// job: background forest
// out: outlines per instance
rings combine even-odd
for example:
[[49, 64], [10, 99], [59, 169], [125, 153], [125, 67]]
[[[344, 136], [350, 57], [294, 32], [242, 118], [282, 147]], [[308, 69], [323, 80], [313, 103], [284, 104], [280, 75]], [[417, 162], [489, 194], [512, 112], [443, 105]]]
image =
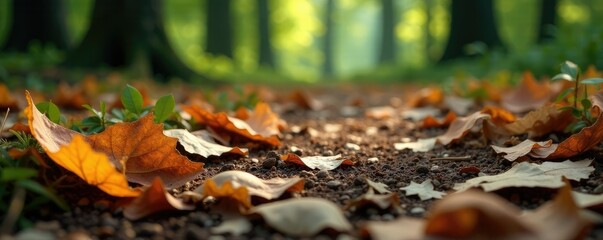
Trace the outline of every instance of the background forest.
[[[153, 75], [157, 78], [166, 80], [177, 78], [187, 81], [201, 81], [213, 79], [276, 81], [287, 80], [307, 81], [378, 80], [439, 80], [461, 71], [480, 77], [499, 73], [504, 69], [515, 73], [529, 68], [538, 75], [555, 73], [559, 63], [567, 59], [582, 65], [595, 64], [599, 69], [603, 68], [603, 31], [598, 23], [603, 22], [603, 2], [594, 0], [553, 0], [531, 1], [509, 0], [304, 0], [282, 1], [275, 0], [167, 1], [130, 1], [108, 0], [96, 2], [89, 0], [0, 0], [0, 80], [24, 78], [32, 84], [47, 77], [75, 81], [90, 70], [99, 71], [124, 68], [134, 77]], [[47, 70], [57, 68], [71, 70], [58, 78]]]

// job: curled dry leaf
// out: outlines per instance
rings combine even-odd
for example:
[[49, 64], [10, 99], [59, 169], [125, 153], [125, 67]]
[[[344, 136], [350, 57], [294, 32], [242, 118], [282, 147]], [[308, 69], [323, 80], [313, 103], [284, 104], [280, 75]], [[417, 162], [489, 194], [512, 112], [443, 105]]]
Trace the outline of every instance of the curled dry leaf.
[[387, 209], [391, 207], [397, 209], [395, 210], [399, 212], [403, 212], [400, 206], [400, 200], [397, 194], [390, 192], [386, 194], [375, 194], [374, 188], [370, 188], [367, 192], [359, 197], [350, 201], [346, 204], [345, 208], [354, 211], [363, 208], [367, 206], [375, 206], [383, 210]]
[[516, 145], [511, 147], [507, 147], [491, 146], [497, 154], [505, 153], [504, 158], [510, 161], [515, 161], [516, 159], [527, 155], [534, 158], [544, 158], [551, 154], [555, 149], [550, 147], [553, 145], [552, 140], [537, 142], [535, 142], [529, 139], [527, 139], [522, 142]]
[[[279, 178], [268, 179], [268, 180], [261, 179], [247, 172], [239, 171], [233, 170], [235, 171], [228, 171], [222, 172], [212, 177], [211, 179], [214, 184], [221, 186], [228, 182], [235, 188], [245, 187], [247, 190], [250, 196], [256, 196], [268, 200], [279, 198], [284, 192], [302, 192], [304, 185], [304, 180], [298, 177], [285, 179]], [[202, 186], [194, 190], [196, 193], [201, 193], [205, 188]]]
[[421, 128], [435, 128], [446, 127], [450, 125], [457, 117], [457, 116], [453, 111], [449, 111], [446, 116], [442, 119], [437, 119], [433, 116], [429, 116], [424, 119], [422, 123]]
[[426, 152], [430, 151], [435, 147], [436, 139], [437, 138], [428, 138], [426, 139], [417, 139], [419, 140], [415, 142], [401, 143], [394, 143], [394, 148], [397, 150], [411, 149], [414, 152]]
[[168, 211], [189, 210], [194, 209], [194, 206], [188, 205], [170, 195], [165, 189], [160, 178], [155, 178], [150, 186], [138, 197], [124, 207], [123, 213], [125, 217], [131, 220], [137, 220], [156, 213]]
[[420, 184], [418, 184], [411, 180], [411, 184], [405, 187], [400, 188], [400, 190], [404, 190], [406, 192], [406, 196], [414, 195], [418, 195], [419, 197], [422, 201], [427, 200], [434, 198], [441, 199], [443, 195], [446, 195], [446, 193], [437, 191], [434, 190], [434, 187], [430, 179], [426, 180]]
[[177, 139], [165, 136], [163, 133], [163, 125], [153, 123], [153, 114], [148, 114], [135, 122], [127, 123], [120, 123], [107, 127], [106, 130], [98, 134], [88, 136], [88, 142], [92, 145], [95, 150], [106, 153], [118, 170], [125, 172], [129, 181], [141, 184], [146, 186], [150, 185], [155, 177], [159, 177], [168, 188], [172, 188], [177, 187], [195, 178], [203, 168], [203, 163], [196, 163], [191, 161], [179, 153], [176, 149]]
[[522, 80], [519, 86], [514, 90], [502, 96], [501, 106], [508, 110], [515, 113], [520, 113], [536, 109], [545, 105], [551, 98], [554, 94], [553, 90], [547, 82], [539, 84], [534, 77], [531, 72], [524, 72]]
[[574, 119], [570, 111], [560, 111], [556, 105], [548, 105], [537, 109], [528, 113], [514, 122], [504, 125], [503, 128], [507, 130], [510, 135], [519, 135], [527, 133], [529, 138], [544, 136], [552, 132], [562, 132]]
[[443, 145], [446, 145], [452, 142], [461, 138], [472, 128], [481, 120], [490, 118], [490, 115], [479, 112], [476, 112], [466, 117], [456, 118], [451, 124], [446, 133], [442, 135], [437, 137], [437, 142]]
[[387, 193], [391, 193], [391, 191], [386, 188], [389, 187], [385, 184], [380, 182], [375, 182], [367, 178], [366, 180], [369, 187], [373, 189], [377, 192], [383, 194]]
[[274, 113], [272, 111], [267, 103], [259, 102], [261, 103], [257, 103], [253, 111], [249, 115], [247, 119], [245, 120], [247, 124], [261, 136], [267, 138], [280, 134], [279, 127], [281, 123], [280, 118]]
[[241, 156], [244, 156], [248, 154], [248, 150], [243, 148], [243, 149], [236, 147], [228, 147], [218, 144], [206, 141], [205, 139], [196, 136], [192, 134], [185, 129], [173, 129], [169, 130], [164, 130], [164, 134], [169, 137], [177, 138], [179, 143], [184, 147], [185, 151], [191, 154], [195, 154], [200, 155], [205, 158], [212, 156], [220, 156], [226, 153], [229, 153]]
[[352, 230], [352, 226], [348, 221], [339, 207], [335, 204], [327, 200], [319, 198], [308, 198], [297, 198], [274, 202], [257, 206], [250, 210], [250, 214], [258, 214], [265, 220], [268, 225], [280, 232], [293, 236], [310, 237], [315, 235], [325, 229], [331, 229], [340, 232], [347, 232]]
[[252, 206], [250, 196], [247, 188], [243, 186], [238, 187], [234, 187], [231, 182], [226, 182], [219, 186], [211, 179], [207, 179], [202, 186], [202, 195], [201, 200], [211, 196], [219, 201], [217, 208], [225, 211], [244, 212]]
[[563, 177], [577, 181], [585, 179], [594, 171], [594, 167], [590, 166], [592, 160], [587, 159], [574, 162], [567, 160], [563, 162], [545, 162], [541, 164], [537, 164], [525, 162], [518, 163], [506, 172], [496, 175], [486, 176], [482, 176], [467, 180], [465, 183], [461, 183], [455, 184], [454, 189], [458, 191], [463, 191], [475, 187], [481, 187], [487, 192], [510, 187], [530, 187], [559, 188], [564, 186]]
[[140, 195], [140, 190], [130, 188], [124, 174], [116, 170], [114, 166], [105, 154], [94, 151], [81, 135], [75, 135], [70, 143], [62, 146], [56, 152], [48, 151], [47, 153], [50, 158], [59, 165], [75, 174], [91, 185], [95, 186], [110, 195], [120, 197], [134, 197]]
[[[275, 147], [281, 145], [277, 135], [263, 136], [259, 133], [265, 134], [274, 130], [260, 129], [254, 129], [246, 122], [238, 118], [230, 117], [224, 112], [214, 114], [196, 105], [182, 106], [185, 112], [189, 113], [196, 122], [209, 127], [222, 138], [229, 139], [231, 143], [238, 143], [250, 145], [265, 145]], [[254, 117], [257, 125], [262, 125], [264, 116], [260, 113]], [[268, 114], [266, 111], [264, 114]]]
[[281, 156], [281, 160], [299, 165], [305, 166], [311, 169], [328, 170], [332, 170], [342, 165], [353, 165], [353, 162], [347, 159], [342, 159], [342, 156], [340, 154], [333, 156], [315, 156], [299, 157], [298, 155], [291, 153]]

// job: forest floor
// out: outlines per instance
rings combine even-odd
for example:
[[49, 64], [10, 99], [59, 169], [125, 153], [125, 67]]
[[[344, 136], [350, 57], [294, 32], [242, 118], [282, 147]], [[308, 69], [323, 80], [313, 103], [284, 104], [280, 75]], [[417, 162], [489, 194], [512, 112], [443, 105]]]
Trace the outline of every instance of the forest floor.
[[[419, 129], [416, 121], [404, 119], [398, 115], [379, 119], [366, 116], [365, 110], [372, 107], [400, 104], [404, 98], [396, 88], [377, 88], [369, 90], [357, 88], [343, 90], [332, 87], [311, 92], [313, 97], [325, 103], [325, 107], [319, 110], [295, 110], [281, 113], [280, 117], [287, 122], [288, 126], [281, 135], [282, 145], [276, 149], [254, 150], [246, 157], [225, 160], [205, 161], [205, 169], [199, 178], [175, 192], [193, 189], [202, 184], [205, 179], [227, 170], [242, 170], [263, 179], [298, 177], [304, 178], [304, 190], [294, 196], [324, 198], [344, 208], [349, 202], [364, 195], [369, 188], [366, 179], [386, 184], [388, 189], [397, 194], [400, 200], [399, 206], [382, 209], [370, 207], [354, 211], [348, 209], [343, 213], [357, 230], [367, 221], [390, 221], [402, 216], [423, 218], [428, 214], [435, 200], [421, 200], [415, 195], [407, 196], [402, 188], [413, 182], [420, 183], [429, 179], [437, 191], [447, 192], [452, 191], [454, 185], [483, 174], [492, 175], [503, 173], [514, 165], [495, 153], [480, 133], [470, 133], [461, 140], [445, 146], [439, 145], [427, 152], [414, 152], [410, 150], [395, 150], [394, 143], [438, 136], [446, 132], [446, 128]], [[253, 227], [249, 232], [236, 236], [229, 233], [218, 234], [211, 230], [223, 222], [223, 216], [207, 207], [199, 206], [195, 210], [156, 215], [135, 221], [125, 220], [120, 209], [114, 209], [110, 206], [114, 199], [105, 195], [101, 200], [89, 196], [104, 195], [100, 192], [83, 195], [79, 193], [64, 193], [71, 201], [72, 211], [63, 213], [44, 212], [34, 217], [34, 227], [16, 236], [43, 239], [134, 239], [287, 239], [294, 238], [275, 230], [261, 220], [252, 221]], [[495, 193], [523, 209], [533, 209], [554, 198], [556, 191], [543, 188], [506, 188]], [[289, 153], [294, 152], [303, 156], [330, 155], [339, 154], [353, 162], [353, 166], [342, 166], [330, 171], [309, 168], [284, 162], [273, 156]], [[588, 179], [573, 183], [574, 190], [590, 193], [603, 185], [603, 163], [594, 160], [595, 170]], [[337, 235], [330, 231], [322, 231], [315, 239], [340, 237], [359, 238], [358, 232], [354, 231]], [[596, 148], [572, 159], [603, 158], [603, 149]], [[592, 239], [603, 239], [603, 228], [597, 227], [587, 235]]]

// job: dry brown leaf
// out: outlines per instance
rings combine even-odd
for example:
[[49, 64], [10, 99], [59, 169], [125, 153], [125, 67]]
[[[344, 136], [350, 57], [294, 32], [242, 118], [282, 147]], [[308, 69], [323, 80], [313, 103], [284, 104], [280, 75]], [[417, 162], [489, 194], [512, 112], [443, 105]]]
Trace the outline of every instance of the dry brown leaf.
[[461, 138], [472, 128], [481, 120], [490, 118], [490, 115], [479, 112], [476, 112], [466, 117], [461, 117], [454, 120], [451, 124], [446, 133], [437, 137], [437, 142], [443, 145], [446, 145], [452, 142]]
[[520, 113], [536, 109], [545, 105], [550, 100], [553, 95], [553, 92], [548, 82], [538, 83], [530, 71], [524, 72], [522, 80], [519, 86], [514, 90], [502, 96], [501, 105], [508, 110], [515, 113]]
[[442, 119], [437, 119], [433, 116], [429, 116], [424, 119], [422, 123], [421, 128], [437, 128], [446, 127], [450, 125], [457, 117], [457, 116], [453, 111], [449, 111], [446, 116]]
[[544, 158], [551, 154], [555, 149], [550, 147], [552, 144], [552, 140], [537, 142], [531, 140], [527, 139], [522, 142], [516, 145], [511, 147], [507, 147], [491, 146], [497, 154], [505, 153], [504, 158], [510, 161], [515, 161], [516, 159], [527, 155], [528, 156], [536, 158]]
[[66, 169], [72, 172], [89, 184], [95, 186], [110, 195], [120, 197], [134, 197], [141, 194], [140, 190], [136, 189], [131, 189], [128, 185], [125, 175], [115, 169], [114, 165], [111, 163], [105, 154], [96, 152], [90, 146], [81, 135], [75, 135], [70, 143], [62, 146], [55, 152], [47, 151], [48, 156], [56, 163]]
[[220, 156], [227, 153], [233, 154], [241, 156], [245, 156], [248, 154], [248, 150], [243, 148], [243, 149], [236, 147], [228, 147], [218, 144], [206, 141], [205, 139], [196, 136], [189, 132], [185, 129], [173, 129], [169, 130], [165, 130], [164, 134], [169, 137], [177, 138], [179, 143], [183, 146], [185, 151], [191, 154], [195, 154], [200, 155], [205, 158], [212, 156]]
[[537, 109], [528, 113], [514, 122], [504, 125], [503, 127], [510, 132], [511, 135], [519, 135], [527, 133], [529, 138], [531, 138], [543, 136], [553, 132], [562, 132], [574, 119], [570, 111], [559, 111], [557, 106], [553, 105], [548, 105]]
[[273, 113], [268, 104], [261, 102], [255, 106], [253, 112], [249, 113], [248, 117], [245, 121], [255, 132], [263, 137], [268, 138], [280, 134], [279, 127], [281, 123], [280, 118], [274, 113]]
[[348, 221], [339, 207], [335, 204], [327, 200], [320, 198], [315, 198], [307, 197], [305, 198], [297, 198], [274, 202], [257, 206], [250, 210], [250, 214], [258, 214], [265, 220], [267, 224], [278, 231], [292, 236], [307, 237], [313, 236], [325, 229], [331, 229], [340, 232], [347, 232], [352, 230], [352, 226]]
[[130, 220], [137, 220], [156, 213], [170, 211], [193, 210], [194, 206], [185, 204], [180, 200], [175, 198], [166, 191], [160, 178], [155, 178], [150, 186], [138, 197], [126, 206], [124, 208], [123, 213], [126, 218]]
[[311, 169], [328, 170], [332, 170], [342, 165], [353, 165], [353, 162], [348, 159], [342, 159], [340, 154], [333, 156], [313, 156], [299, 157], [298, 155], [291, 153], [281, 156], [281, 160], [299, 165], [305, 166]]
[[311, 110], [316, 111], [320, 110], [324, 108], [324, 103], [313, 97], [308, 93], [304, 91], [300, 90], [295, 91], [290, 94], [290, 99], [300, 107], [307, 110]]
[[390, 207], [395, 209], [395, 211], [402, 212], [404, 211], [400, 206], [400, 200], [397, 194], [390, 192], [386, 194], [376, 194], [372, 187], [367, 192], [359, 197], [348, 202], [344, 208], [352, 211], [356, 211], [363, 208], [370, 206], [375, 206], [383, 210], [390, 208]]
[[[184, 111], [190, 114], [197, 123], [210, 127], [215, 133], [219, 134], [221, 138], [225, 138], [230, 140], [231, 144], [239, 145], [239, 143], [249, 146], [258, 145], [265, 145], [273, 147], [279, 146], [280, 142], [277, 136], [273, 135], [266, 137], [258, 133], [261, 132], [268, 132], [263, 129], [254, 129], [246, 122], [237, 118], [230, 117], [225, 113], [212, 113], [196, 105], [182, 106]], [[256, 118], [264, 117], [260, 113]]]
[[490, 121], [491, 121], [497, 125], [499, 125], [511, 123], [515, 121], [516, 119], [515, 115], [508, 111], [504, 109], [494, 106], [489, 105], [482, 108], [481, 112], [487, 114], [491, 115]]
[[50, 152], [57, 152], [61, 146], [69, 144], [75, 135], [84, 136], [76, 132], [54, 123], [48, 119], [45, 115], [38, 110], [32, 100], [30, 93], [26, 90], [26, 99], [28, 103], [28, 106], [25, 111], [28, 118], [28, 123], [32, 134], [47, 153]]
[[430, 151], [435, 147], [436, 139], [437, 138], [429, 138], [425, 139], [419, 139], [415, 142], [399, 143], [394, 143], [394, 147], [395, 149], [400, 151], [406, 149], [410, 149], [414, 152], [426, 152]]
[[463, 183], [459, 183], [455, 184], [454, 189], [458, 191], [464, 191], [471, 188], [480, 187], [488, 192], [509, 187], [530, 187], [559, 188], [564, 186], [563, 177], [576, 181], [587, 178], [594, 171], [594, 167], [590, 166], [592, 160], [587, 159], [574, 162], [567, 160], [563, 162], [545, 162], [541, 164], [537, 164], [525, 162], [518, 163], [506, 172], [496, 175], [486, 176], [482, 176], [470, 179]]
[[150, 185], [155, 177], [159, 177], [168, 188], [173, 188], [178, 187], [195, 178], [203, 168], [203, 163], [196, 163], [181, 155], [176, 149], [177, 139], [165, 136], [163, 133], [163, 125], [153, 123], [153, 114], [148, 114], [135, 122], [127, 123], [120, 123], [107, 127], [104, 132], [86, 137], [88, 141], [95, 150], [106, 153], [117, 169], [125, 173], [129, 181], [147, 186]]
[[3, 84], [0, 84], [0, 110], [3, 111], [9, 108], [13, 110], [15, 110], [19, 109], [18, 104], [16, 100], [11, 94], [7, 86]]
[[[218, 186], [221, 186], [226, 183], [229, 182], [233, 188], [239, 188], [244, 187], [247, 189], [249, 196], [256, 196], [268, 200], [276, 199], [282, 196], [286, 192], [302, 192], [304, 185], [303, 179], [296, 177], [286, 179], [278, 178], [269, 179], [267, 180], [261, 179], [249, 173], [241, 171], [225, 171], [216, 175], [211, 178], [212, 182]], [[204, 189], [203, 185], [193, 191], [201, 194]]]
[[210, 196], [218, 200], [219, 204], [217, 208], [222, 210], [240, 212], [240, 213], [244, 212], [252, 207], [251, 200], [248, 189], [244, 186], [236, 187], [233, 186], [232, 182], [229, 181], [225, 182], [219, 186], [211, 179], [207, 179], [202, 186], [202, 200]]
[[375, 182], [367, 178], [366, 180], [369, 187], [373, 189], [378, 193], [384, 194], [389, 193], [391, 193], [391, 191], [386, 188], [389, 187], [385, 184], [380, 182]]
[[429, 87], [421, 89], [413, 94], [408, 96], [406, 100], [406, 107], [413, 108], [421, 107], [426, 106], [432, 106], [440, 104], [444, 98], [444, 94], [440, 87]]
[[72, 86], [74, 87], [69, 86], [66, 82], [61, 82], [56, 90], [54, 94], [53, 103], [60, 107], [74, 109], [83, 109], [82, 105], [87, 104], [89, 101], [85, 95], [84, 91], [81, 87], [77, 86]]
[[603, 92], [600, 92], [590, 97], [593, 106], [591, 110], [597, 114], [597, 120], [593, 125], [584, 128], [579, 132], [571, 136], [556, 146], [556, 150], [545, 159], [556, 159], [567, 158], [575, 156], [591, 149], [600, 143], [603, 139], [603, 110]]

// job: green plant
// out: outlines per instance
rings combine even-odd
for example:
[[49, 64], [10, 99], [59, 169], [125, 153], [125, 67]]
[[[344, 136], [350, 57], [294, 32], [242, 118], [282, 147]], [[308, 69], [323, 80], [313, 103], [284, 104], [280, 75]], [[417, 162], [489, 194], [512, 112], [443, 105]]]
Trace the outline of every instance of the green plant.
[[[591, 125], [596, 121], [596, 117], [592, 117], [591, 110], [592, 104], [588, 97], [588, 90], [587, 85], [598, 85], [603, 83], [603, 78], [595, 78], [581, 79], [581, 70], [576, 64], [570, 61], [566, 61], [561, 64], [561, 72], [552, 78], [554, 80], [563, 80], [573, 82], [574, 86], [565, 90], [559, 94], [556, 100], [557, 102], [564, 99], [573, 104], [570, 106], [561, 107], [560, 110], [570, 110], [576, 121], [569, 125], [566, 131], [571, 132], [578, 132], [583, 128]], [[580, 90], [582, 87], [582, 94], [580, 94]], [[573, 93], [573, 96], [569, 96]]]

